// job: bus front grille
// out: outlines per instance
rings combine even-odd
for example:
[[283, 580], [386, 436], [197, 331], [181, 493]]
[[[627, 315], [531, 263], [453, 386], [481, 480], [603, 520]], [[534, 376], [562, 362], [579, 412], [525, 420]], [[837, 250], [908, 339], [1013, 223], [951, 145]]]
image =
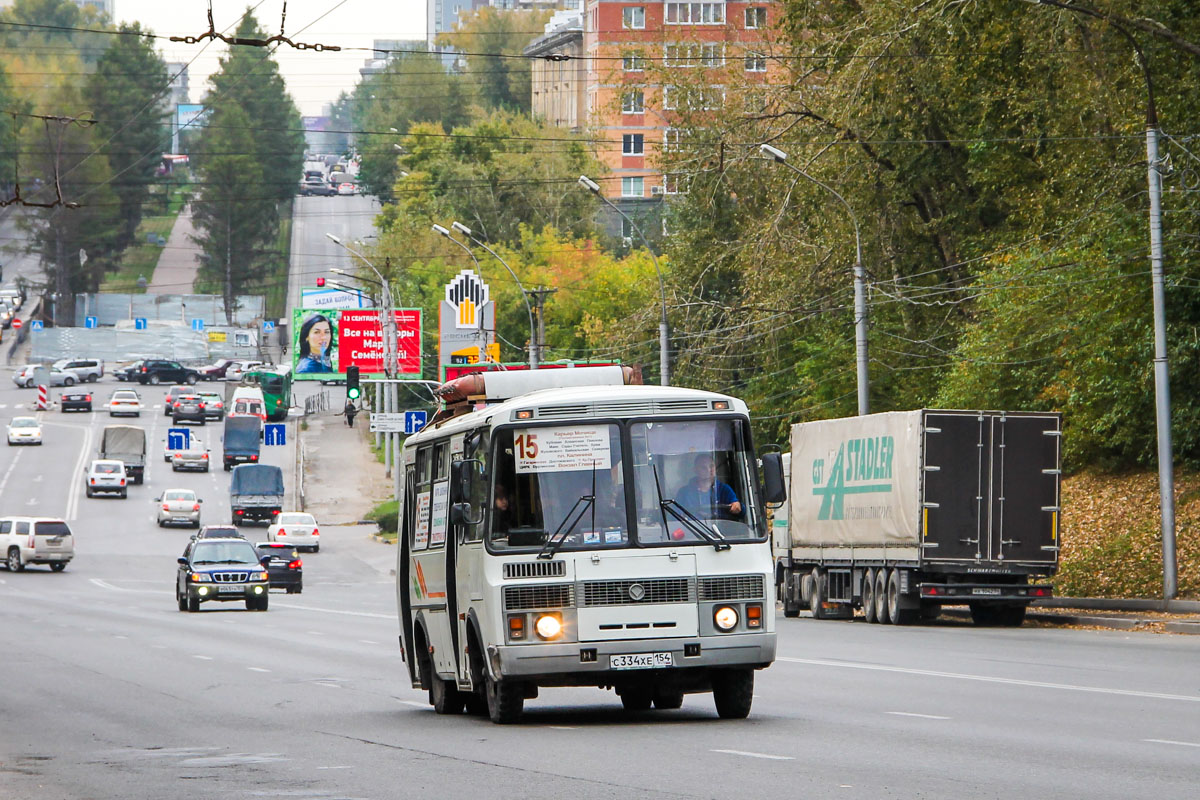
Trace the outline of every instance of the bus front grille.
[[506, 611], [533, 610], [552, 608], [569, 608], [574, 606], [574, 586], [570, 584], [550, 584], [530, 586], [516, 586], [504, 587], [504, 603]]
[[635, 579], [600, 581], [588, 581], [583, 584], [583, 606], [643, 605], [647, 604], [680, 603], [694, 602], [694, 578], [659, 578], [639, 580]]
[[503, 575], [505, 580], [547, 577], [564, 577], [566, 573], [566, 564], [563, 560], [543, 561], [531, 562], [505, 562]]
[[699, 585], [699, 600], [704, 601], [755, 600], [764, 598], [764, 579], [762, 575], [738, 575], [701, 578]]

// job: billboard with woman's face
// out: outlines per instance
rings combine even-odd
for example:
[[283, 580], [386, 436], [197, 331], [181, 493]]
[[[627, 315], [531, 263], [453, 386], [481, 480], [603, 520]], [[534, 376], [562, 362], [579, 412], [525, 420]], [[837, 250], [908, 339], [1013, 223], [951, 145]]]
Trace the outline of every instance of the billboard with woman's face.
[[[293, 377], [298, 380], [341, 380], [348, 366], [358, 366], [363, 377], [383, 374], [384, 338], [381, 331], [379, 312], [374, 310], [296, 309], [293, 313]], [[402, 376], [421, 376], [421, 313], [419, 309], [394, 309], [392, 313], [395, 325], [398, 374]]]

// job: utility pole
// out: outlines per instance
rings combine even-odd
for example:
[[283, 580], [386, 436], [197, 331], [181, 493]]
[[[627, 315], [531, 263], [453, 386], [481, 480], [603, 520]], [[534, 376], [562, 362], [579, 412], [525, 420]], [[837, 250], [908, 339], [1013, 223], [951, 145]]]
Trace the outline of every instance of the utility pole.
[[533, 299], [533, 311], [536, 327], [536, 339], [531, 344], [531, 362], [533, 359], [532, 353], [536, 353], [536, 363], [542, 364], [545, 344], [544, 309], [545, 298], [558, 290], [542, 287], [528, 291], [528, 295]]

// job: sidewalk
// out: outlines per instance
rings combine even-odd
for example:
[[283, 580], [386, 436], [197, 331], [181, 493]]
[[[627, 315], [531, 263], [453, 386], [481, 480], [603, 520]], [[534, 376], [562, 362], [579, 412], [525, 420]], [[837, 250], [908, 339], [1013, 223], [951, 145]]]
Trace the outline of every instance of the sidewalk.
[[196, 232], [192, 224], [190, 204], [181, 211], [175, 222], [170, 235], [157, 263], [152, 279], [147, 288], [147, 294], [191, 294], [199, 269], [198, 256], [202, 250], [188, 238]]
[[300, 433], [304, 456], [304, 510], [313, 514], [322, 525], [338, 525], [355, 524], [380, 502], [392, 497], [392, 481], [386, 477], [384, 465], [378, 462], [369, 448], [369, 436], [366, 413], [358, 416], [354, 428], [347, 427], [343, 416], [332, 411], [308, 416], [308, 430]]

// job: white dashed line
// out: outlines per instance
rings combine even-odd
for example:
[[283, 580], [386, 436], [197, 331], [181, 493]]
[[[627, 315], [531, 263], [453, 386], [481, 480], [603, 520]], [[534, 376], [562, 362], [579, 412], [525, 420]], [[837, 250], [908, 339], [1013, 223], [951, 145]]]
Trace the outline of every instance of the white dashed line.
[[743, 751], [724, 749], [715, 749], [710, 752], [771, 760], [794, 760], [793, 757]]
[[1200, 748], [1200, 743], [1188, 742], [1172, 740], [1154, 739], [1143, 739], [1144, 742], [1182, 746]]
[[268, 673], [272, 671], [265, 668], [253, 667], [247, 667], [248, 670], [257, 672], [262, 673]]
[[349, 765], [342, 765], [338, 766], [324, 766], [315, 768], [318, 770], [332, 770], [353, 769], [353, 767]]
[[579, 728], [572, 726], [546, 726], [548, 729], [569, 731], [570, 730], [576, 730]]
[[911, 712], [891, 711], [886, 712], [886, 714], [899, 716], [935, 720], [948, 720], [952, 718], [946, 716], [932, 715]]
[[375, 645], [379, 644], [378, 642], [370, 640], [358, 640], [361, 641], [359, 642], [364, 644]]
[[196, 659], [205, 660], [211, 661], [214, 658], [203, 655], [193, 655], [192, 657]]

